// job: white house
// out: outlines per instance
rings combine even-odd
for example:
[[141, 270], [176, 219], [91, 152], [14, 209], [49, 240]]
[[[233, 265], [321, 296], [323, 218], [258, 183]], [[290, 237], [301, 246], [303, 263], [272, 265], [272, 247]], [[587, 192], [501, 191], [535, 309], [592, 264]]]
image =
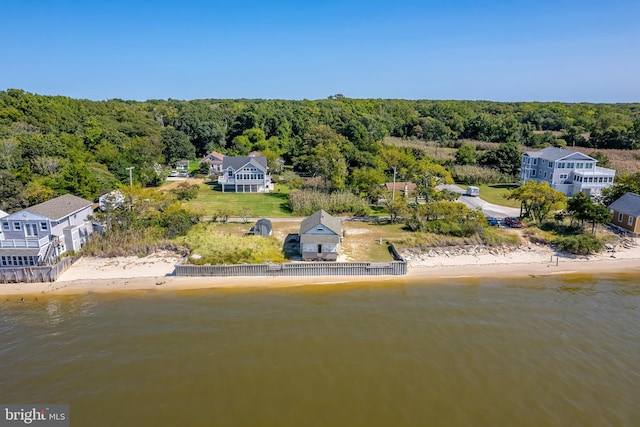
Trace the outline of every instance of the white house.
[[323, 210], [318, 210], [302, 221], [300, 228], [300, 248], [303, 261], [306, 260], [336, 261], [338, 256], [339, 248], [342, 238], [342, 232], [340, 220], [332, 216]]
[[53, 262], [62, 254], [68, 251], [80, 249], [86, 242], [88, 237], [93, 231], [93, 226], [89, 218], [93, 213], [93, 202], [67, 194], [8, 215], [0, 219], [2, 231], [0, 235], [0, 267], [12, 267], [45, 265]]
[[267, 171], [267, 162], [266, 157], [262, 156], [248, 157], [235, 157], [227, 156], [223, 158], [222, 171], [222, 175], [217, 178], [223, 192], [268, 192], [274, 188], [271, 178]]
[[520, 177], [521, 184], [533, 180], [540, 182], [548, 182], [551, 187], [567, 195], [572, 196], [582, 191], [588, 196], [599, 196], [604, 188], [612, 187], [615, 177], [616, 170], [596, 166], [597, 160], [589, 156], [579, 152], [553, 147], [548, 147], [538, 151], [523, 152]]
[[201, 161], [201, 163], [205, 163], [209, 164], [210, 168], [209, 175], [218, 175], [222, 173], [222, 169], [223, 161], [226, 155], [213, 151], [204, 157]]

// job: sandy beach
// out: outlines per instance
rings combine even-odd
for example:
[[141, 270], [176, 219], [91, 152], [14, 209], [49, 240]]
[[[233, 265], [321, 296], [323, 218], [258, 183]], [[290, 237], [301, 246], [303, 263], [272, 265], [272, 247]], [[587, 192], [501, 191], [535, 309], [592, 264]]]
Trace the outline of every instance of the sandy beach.
[[445, 279], [462, 278], [489, 277], [501, 278], [538, 276], [562, 274], [599, 274], [640, 272], [640, 245], [636, 243], [631, 246], [588, 256], [558, 255], [548, 247], [534, 245], [511, 250], [500, 249], [479, 251], [475, 250], [450, 252], [441, 250], [418, 254], [410, 252], [403, 253], [408, 262], [408, 274], [404, 276], [325, 276], [303, 277], [177, 277], [173, 275], [175, 264], [181, 260], [181, 256], [168, 252], [158, 253], [145, 257], [131, 257], [105, 258], [82, 257], [54, 283], [18, 283], [0, 284], [0, 295], [7, 296], [117, 292], [137, 290], [171, 291], [192, 289], [254, 287], [285, 287], [318, 284], [335, 284], [359, 282], [408, 281], [430, 283], [441, 283]]

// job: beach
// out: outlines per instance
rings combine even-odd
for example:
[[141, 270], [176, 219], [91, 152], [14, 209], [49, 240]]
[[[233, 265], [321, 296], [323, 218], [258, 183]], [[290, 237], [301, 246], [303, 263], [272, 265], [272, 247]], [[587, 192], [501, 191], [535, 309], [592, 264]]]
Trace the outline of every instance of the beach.
[[556, 254], [551, 248], [541, 245], [526, 246], [514, 249], [497, 249], [435, 250], [424, 253], [406, 251], [402, 254], [408, 262], [408, 273], [404, 276], [349, 276], [249, 277], [174, 277], [175, 265], [181, 261], [181, 256], [170, 252], [162, 252], [143, 257], [124, 257], [108, 258], [82, 257], [54, 282], [38, 283], [14, 283], [0, 284], [0, 295], [67, 294], [117, 292], [137, 290], [170, 291], [193, 289], [255, 287], [286, 287], [319, 284], [345, 284], [353, 282], [414, 281], [442, 283], [442, 280], [457, 278], [498, 278], [539, 276], [563, 274], [600, 274], [640, 272], [640, 246], [636, 242], [628, 247], [622, 247], [588, 256], [575, 256]]

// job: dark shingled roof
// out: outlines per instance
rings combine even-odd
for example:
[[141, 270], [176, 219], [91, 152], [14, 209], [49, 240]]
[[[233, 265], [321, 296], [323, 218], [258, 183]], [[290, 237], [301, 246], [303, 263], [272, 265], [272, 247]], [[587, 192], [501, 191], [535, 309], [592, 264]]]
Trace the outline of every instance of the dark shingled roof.
[[336, 234], [339, 235], [341, 234], [341, 227], [340, 220], [332, 216], [323, 210], [318, 210], [308, 217], [302, 221], [300, 229], [300, 235], [305, 233], [319, 224], [323, 225]]
[[623, 214], [629, 215], [633, 217], [640, 217], [640, 195], [630, 192], [628, 192], [622, 196], [612, 203], [608, 208]]
[[244, 166], [250, 162], [251, 162], [259, 168], [265, 173], [267, 169], [267, 162], [266, 157], [262, 156], [248, 157], [235, 157], [227, 156], [223, 158], [222, 168], [226, 169], [230, 167], [235, 171], [236, 171]]
[[56, 220], [61, 219], [88, 206], [92, 206], [92, 202], [70, 194], [66, 194], [36, 205], [23, 209], [26, 211], [46, 217]]

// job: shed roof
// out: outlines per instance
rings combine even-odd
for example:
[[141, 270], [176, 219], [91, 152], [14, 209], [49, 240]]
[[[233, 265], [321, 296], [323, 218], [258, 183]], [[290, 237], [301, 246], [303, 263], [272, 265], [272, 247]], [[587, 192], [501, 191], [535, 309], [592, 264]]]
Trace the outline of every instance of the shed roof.
[[336, 234], [339, 235], [341, 234], [341, 227], [340, 220], [332, 216], [323, 210], [318, 210], [308, 217], [302, 221], [300, 229], [300, 234], [303, 234], [320, 224], [323, 225]]
[[46, 217], [51, 219], [58, 220], [94, 204], [92, 202], [70, 194], [66, 194], [45, 202], [23, 209], [26, 211]]
[[612, 203], [609, 207], [609, 209], [628, 215], [635, 217], [640, 217], [640, 195], [630, 192], [628, 192], [622, 196]]
[[270, 220], [268, 219], [262, 218], [264, 219], [259, 219], [256, 223], [254, 227], [254, 231], [256, 235], [257, 234], [264, 235], [265, 232], [267, 236], [272, 230], [272, 224]]

